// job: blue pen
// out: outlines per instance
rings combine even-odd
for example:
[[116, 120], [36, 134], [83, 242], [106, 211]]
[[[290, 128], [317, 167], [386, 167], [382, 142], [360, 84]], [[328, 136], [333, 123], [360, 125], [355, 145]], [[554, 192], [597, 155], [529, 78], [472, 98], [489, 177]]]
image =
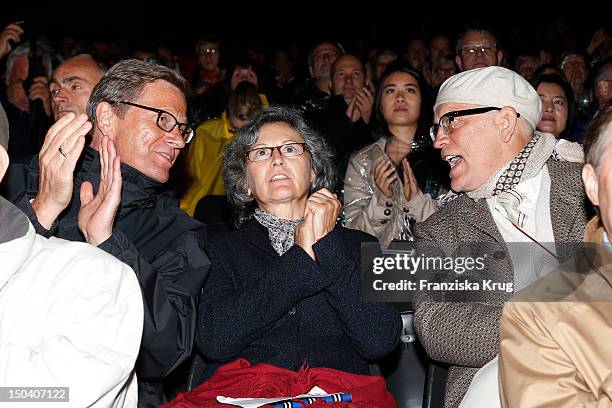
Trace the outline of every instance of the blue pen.
[[329, 396], [325, 397], [324, 401], [327, 402], [351, 402], [352, 400], [352, 395], [348, 393], [334, 393]]
[[277, 403], [270, 405], [274, 408], [303, 408], [304, 406], [305, 405], [300, 402], [290, 401], [286, 401]]
[[311, 397], [302, 399], [302, 402], [307, 405], [311, 404], [318, 400], [322, 400], [327, 403], [338, 402], [352, 402], [352, 395], [349, 393], [336, 393], [330, 395], [326, 397]]

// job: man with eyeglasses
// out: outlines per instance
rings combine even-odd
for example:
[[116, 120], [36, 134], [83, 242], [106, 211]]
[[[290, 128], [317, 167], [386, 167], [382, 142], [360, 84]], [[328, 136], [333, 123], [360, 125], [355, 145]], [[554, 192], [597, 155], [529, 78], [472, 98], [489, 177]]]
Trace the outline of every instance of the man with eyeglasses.
[[[163, 379], [191, 355], [195, 329], [196, 301], [208, 272], [209, 262], [203, 248], [205, 237], [204, 225], [196, 221], [180, 210], [173, 192], [165, 186], [179, 153], [192, 138], [194, 132], [186, 123], [186, 102], [184, 94], [188, 85], [183, 77], [170, 68], [137, 60], [124, 60], [112, 67], [94, 88], [87, 106], [87, 116], [70, 113], [60, 118], [47, 134], [40, 156], [40, 167], [37, 190], [25, 190], [15, 202], [28, 216], [39, 234], [75, 241], [85, 241], [102, 249], [132, 267], [141, 285], [144, 303], [144, 330], [136, 368], [139, 384], [139, 407], [157, 406], [164, 401]], [[91, 143], [85, 148], [85, 135], [91, 131]]]
[[192, 87], [188, 113], [189, 123], [198, 124], [215, 117], [219, 116], [223, 108], [223, 103], [226, 92], [224, 85], [224, 80], [226, 76], [226, 70], [220, 67], [221, 45], [219, 38], [214, 35], [207, 35], [199, 40], [195, 50], [196, 65], [191, 78]]
[[294, 104], [298, 106], [302, 112], [318, 112], [326, 109], [331, 92], [331, 67], [339, 56], [345, 53], [337, 44], [330, 41], [325, 40], [317, 43], [312, 49], [308, 56], [309, 72], [311, 77], [301, 86], [296, 88], [295, 93], [295, 100]]
[[[467, 71], [453, 76], [443, 83], [434, 106], [435, 122], [431, 129], [434, 147], [440, 149], [442, 158], [449, 163], [453, 198], [414, 230], [419, 243], [436, 245], [445, 256], [457, 256], [457, 251], [478, 251], [482, 246], [492, 250], [483, 271], [484, 277], [512, 283], [516, 292], [535, 280], [539, 271], [513, 243], [528, 245], [540, 259], [550, 262], [572, 256], [572, 251], [561, 244], [580, 242], [587, 217], [584, 205], [584, 192], [581, 182], [581, 163], [569, 162], [579, 148], [573, 144], [558, 142], [553, 135], [535, 131], [542, 109], [538, 94], [526, 80], [511, 70], [496, 66]], [[481, 291], [477, 302], [449, 301], [455, 294], [448, 292], [439, 296], [424, 292], [417, 294], [415, 301], [415, 326], [420, 340], [430, 358], [450, 366], [445, 393], [445, 407], [457, 407], [477, 370], [495, 357], [498, 351], [499, 321], [503, 304], [512, 294], [504, 291]], [[437, 279], [464, 278], [453, 273], [439, 272]]]
[[460, 71], [465, 71], [476, 68], [481, 68], [491, 66], [497, 66], [501, 65], [502, 53], [498, 48], [498, 41], [492, 31], [488, 29], [479, 27], [471, 27], [464, 30], [459, 36], [457, 40], [455, 61]]
[[202, 94], [211, 87], [216, 85], [225, 78], [225, 71], [220, 69], [219, 65], [220, 59], [220, 41], [216, 36], [210, 35], [200, 39], [196, 48], [196, 53], [197, 65], [192, 82], [194, 86], [194, 92], [198, 95]]

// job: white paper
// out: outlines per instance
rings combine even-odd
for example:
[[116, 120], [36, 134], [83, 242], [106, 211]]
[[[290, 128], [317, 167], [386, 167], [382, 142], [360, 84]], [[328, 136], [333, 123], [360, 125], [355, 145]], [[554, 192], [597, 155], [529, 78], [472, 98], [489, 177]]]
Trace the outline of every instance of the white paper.
[[314, 397], [326, 397], [332, 395], [327, 393], [319, 387], [315, 386], [308, 393], [295, 396], [289, 396], [273, 398], [232, 398], [221, 396], [217, 396], [216, 398], [219, 403], [243, 407], [244, 408], [257, 408], [266, 405], [287, 400]]

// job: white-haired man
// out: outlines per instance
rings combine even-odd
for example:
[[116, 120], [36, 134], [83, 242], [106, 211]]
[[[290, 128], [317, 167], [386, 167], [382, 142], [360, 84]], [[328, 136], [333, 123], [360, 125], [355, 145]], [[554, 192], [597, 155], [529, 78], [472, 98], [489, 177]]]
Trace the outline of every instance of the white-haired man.
[[[470, 243], [484, 244], [493, 250], [484, 274], [513, 283], [515, 290], [526, 286], [538, 277], [534, 268], [506, 244], [510, 242], [535, 243], [551, 243], [580, 242], [586, 219], [583, 190], [580, 179], [581, 164], [562, 160], [570, 156], [574, 159], [581, 156], [565, 145], [558, 145], [553, 135], [540, 133], [534, 130], [541, 116], [541, 101], [532, 86], [516, 73], [501, 67], [494, 66], [467, 71], [451, 77], [442, 85], [434, 107], [435, 123], [431, 133], [442, 156], [450, 165], [451, 187], [458, 195], [415, 229], [417, 239], [424, 243], [435, 243], [448, 257]], [[450, 365], [445, 394], [445, 408], [458, 406], [475, 372], [498, 354], [499, 323], [503, 302], [512, 295], [503, 291], [482, 292], [478, 302], [450, 302], [447, 293], [436, 301], [427, 293], [418, 294], [416, 300], [415, 325], [420, 340], [431, 359]], [[542, 244], [540, 255], [554, 258], [570, 254], [558, 247]]]

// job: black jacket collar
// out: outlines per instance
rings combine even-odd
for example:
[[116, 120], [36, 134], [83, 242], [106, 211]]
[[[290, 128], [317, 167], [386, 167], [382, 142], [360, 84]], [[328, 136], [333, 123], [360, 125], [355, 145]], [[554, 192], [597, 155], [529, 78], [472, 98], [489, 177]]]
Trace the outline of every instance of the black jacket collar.
[[[120, 206], [115, 221], [115, 228], [121, 231], [141, 252], [147, 259], [165, 248], [175, 239], [186, 231], [193, 230], [203, 230], [203, 224], [190, 217], [179, 208], [178, 200], [171, 188], [146, 176], [130, 166], [121, 163], [122, 183], [122, 193]], [[85, 181], [90, 181], [96, 193], [100, 182], [100, 160], [98, 152], [91, 147], [87, 147], [84, 152], [79, 166], [75, 176], [75, 187], [70, 219], [65, 219], [62, 223], [66, 229], [65, 238], [73, 240], [79, 240], [80, 233], [77, 228], [76, 219], [80, 205], [79, 193], [81, 184]]]
[[266, 252], [267, 253], [275, 257], [279, 257], [278, 253], [274, 249], [270, 241], [268, 230], [263, 226], [252, 216], [250, 219], [246, 221], [239, 227], [238, 236], [245, 240], [248, 244]]
[[[132, 202], [151, 198], [149, 197], [169, 192], [163, 183], [157, 181], [143, 174], [137, 170], [126, 164], [121, 163], [121, 173], [123, 182], [122, 189], [122, 206]], [[96, 192], [100, 182], [100, 157], [98, 152], [91, 147], [86, 147], [83, 154], [82, 162], [76, 177], [76, 183], [79, 187], [83, 181], [91, 181]]]

